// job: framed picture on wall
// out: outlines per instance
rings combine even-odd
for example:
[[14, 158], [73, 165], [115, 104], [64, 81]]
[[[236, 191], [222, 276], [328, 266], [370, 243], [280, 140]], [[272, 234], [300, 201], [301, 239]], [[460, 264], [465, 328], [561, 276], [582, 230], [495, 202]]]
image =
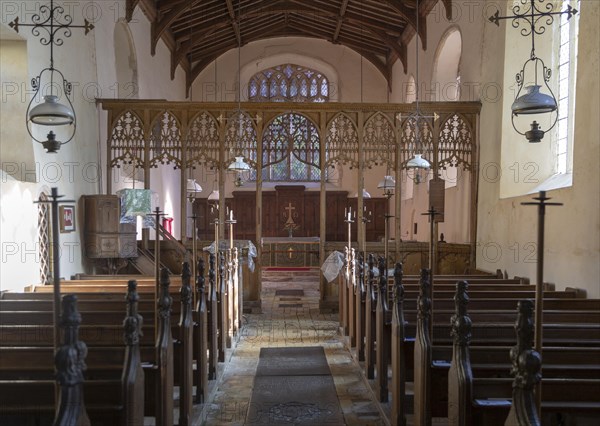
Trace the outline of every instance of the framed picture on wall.
[[59, 224], [61, 233], [65, 233], [74, 232], [76, 228], [75, 225], [75, 205], [63, 205], [59, 207]]

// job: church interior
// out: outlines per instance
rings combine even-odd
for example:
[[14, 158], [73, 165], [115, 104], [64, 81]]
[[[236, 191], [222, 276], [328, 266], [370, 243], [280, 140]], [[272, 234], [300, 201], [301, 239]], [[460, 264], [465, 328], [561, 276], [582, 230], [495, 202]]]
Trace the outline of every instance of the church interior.
[[593, 0], [521, 0], [492, 2], [455, 0], [120, 0], [44, 1], [0, 0], [0, 176], [0, 424], [15, 425], [286, 425], [594, 425], [600, 422], [600, 153], [600, 2]]

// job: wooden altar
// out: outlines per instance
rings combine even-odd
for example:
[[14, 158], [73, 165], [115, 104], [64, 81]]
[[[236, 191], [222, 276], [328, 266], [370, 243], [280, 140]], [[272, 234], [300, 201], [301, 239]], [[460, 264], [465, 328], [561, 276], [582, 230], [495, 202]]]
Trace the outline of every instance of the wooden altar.
[[261, 242], [261, 265], [267, 267], [320, 267], [319, 254], [319, 249], [320, 237], [264, 237]]

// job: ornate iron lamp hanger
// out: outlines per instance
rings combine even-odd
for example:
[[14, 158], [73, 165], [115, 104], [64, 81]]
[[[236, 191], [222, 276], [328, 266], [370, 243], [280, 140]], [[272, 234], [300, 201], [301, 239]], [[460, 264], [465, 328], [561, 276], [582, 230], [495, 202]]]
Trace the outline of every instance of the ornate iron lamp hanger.
[[432, 118], [437, 119], [437, 114], [430, 116], [423, 115], [420, 109], [419, 93], [420, 79], [419, 52], [419, 9], [420, 1], [416, 0], [416, 36], [415, 41], [416, 63], [416, 73], [415, 96], [416, 109], [414, 113], [410, 114], [408, 120], [414, 120], [415, 124], [415, 135], [416, 147], [414, 157], [409, 160], [406, 164], [406, 169], [415, 171], [413, 176], [407, 173], [407, 176], [413, 179], [417, 185], [421, 180], [419, 172], [421, 170], [429, 170], [431, 166], [430, 162], [423, 157], [423, 148], [421, 139], [422, 135], [421, 128], [421, 124], [425, 118]]
[[[54, 6], [54, 1], [50, 0], [50, 6], [44, 5], [40, 6], [39, 13], [33, 15], [31, 23], [21, 23], [18, 16], [8, 25], [18, 33], [20, 27], [32, 27], [31, 33], [36, 37], [40, 37], [40, 43], [45, 46], [50, 46], [50, 66], [42, 70], [39, 75], [30, 81], [34, 92], [27, 109], [26, 124], [29, 135], [37, 142], [42, 144], [48, 153], [56, 153], [62, 145], [71, 141], [75, 135], [76, 127], [76, 117], [72, 103], [69, 97], [72, 92], [72, 83], [65, 79], [63, 73], [54, 67], [54, 46], [62, 46], [65, 38], [70, 37], [72, 33], [71, 28], [83, 28], [86, 36], [95, 26], [84, 18], [84, 25], [72, 25], [73, 18], [65, 12], [63, 6]], [[50, 129], [46, 140], [40, 140], [33, 135], [29, 123], [45, 126], [58, 126], [69, 125], [73, 126], [70, 137], [64, 142], [57, 140], [54, 132]], [[49, 73], [50, 85], [50, 95], [44, 95], [44, 102], [32, 107], [34, 101], [40, 93], [43, 82], [42, 76]], [[53, 93], [55, 73], [60, 77], [68, 106], [59, 103], [59, 97]]]
[[[553, 25], [555, 16], [566, 14], [568, 20], [579, 12], [568, 4], [566, 10], [554, 13], [552, 1], [546, 4], [545, 11], [536, 5], [536, 0], [521, 0], [520, 4], [513, 5], [513, 15], [501, 16], [499, 9], [488, 20], [499, 27], [500, 20], [512, 20], [513, 28], [519, 28], [522, 20], [526, 22], [526, 27], [521, 29], [521, 35], [527, 37], [531, 36], [531, 48], [530, 57], [516, 76], [518, 89], [512, 108], [512, 125], [516, 132], [526, 137], [528, 141], [533, 143], [540, 142], [546, 132], [552, 129], [558, 121], [558, 112], [547, 131], [543, 131], [538, 122], [534, 120], [529, 131], [523, 132], [518, 129], [515, 123], [515, 118], [521, 114], [526, 115], [544, 114], [555, 112], [558, 107], [556, 98], [548, 83], [552, 74], [551, 69], [546, 66], [543, 60], [536, 55], [535, 36], [544, 34], [547, 26]], [[534, 84], [525, 86], [525, 73], [528, 68], [534, 68]], [[545, 88], [550, 94], [539, 92], [542, 87], [542, 81]], [[525, 10], [525, 4], [530, 3], [529, 8]], [[542, 3], [546, 0], [537, 0], [538, 3]], [[541, 69], [541, 82], [538, 77]]]
[[[238, 30], [240, 33], [240, 37], [238, 45], [238, 108], [237, 115], [239, 123], [238, 139], [238, 143], [241, 143], [243, 132], [243, 115], [241, 109], [241, 36], [241, 2], [238, 2]], [[242, 173], [250, 171], [250, 166], [245, 161], [243, 155], [235, 156], [235, 160], [228, 166], [228, 170], [236, 172], [237, 175], [234, 184], [239, 187], [243, 185]]]

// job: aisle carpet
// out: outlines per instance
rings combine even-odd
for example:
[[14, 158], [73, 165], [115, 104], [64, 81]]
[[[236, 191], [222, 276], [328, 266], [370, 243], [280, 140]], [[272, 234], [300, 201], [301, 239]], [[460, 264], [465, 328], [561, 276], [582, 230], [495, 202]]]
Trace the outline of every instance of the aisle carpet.
[[319, 425], [344, 425], [344, 419], [323, 347], [289, 347], [261, 348], [252, 394], [246, 418], [245, 425], [298, 425], [302, 424]]

